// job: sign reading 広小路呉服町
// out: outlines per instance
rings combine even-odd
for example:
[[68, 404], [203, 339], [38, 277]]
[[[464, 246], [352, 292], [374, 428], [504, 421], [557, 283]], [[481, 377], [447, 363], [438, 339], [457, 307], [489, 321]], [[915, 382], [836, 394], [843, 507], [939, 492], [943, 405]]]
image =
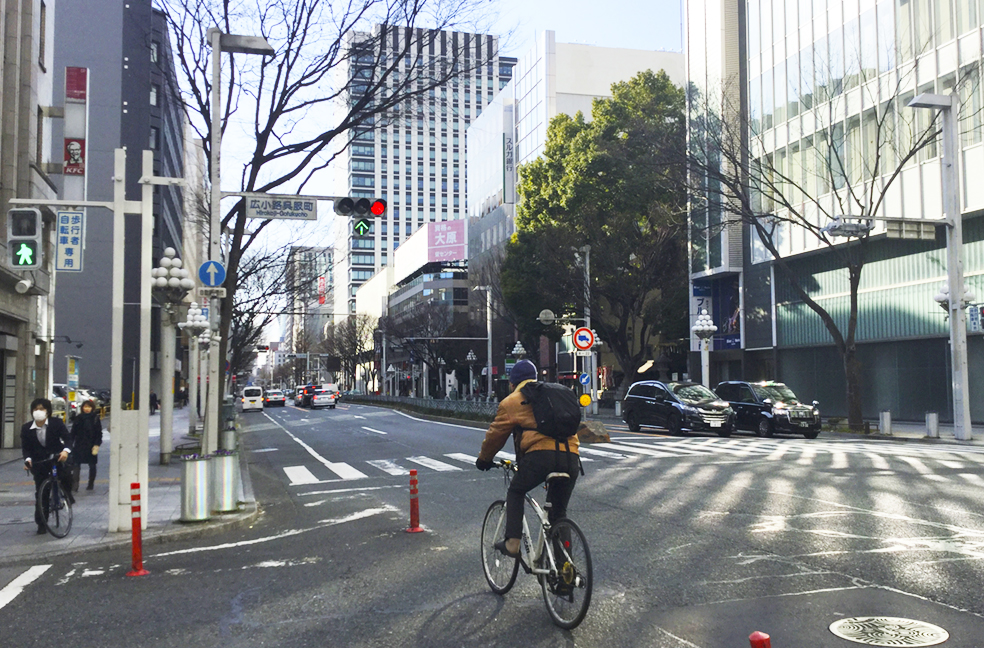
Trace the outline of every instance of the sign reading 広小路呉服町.
[[276, 196], [269, 194], [242, 194], [246, 207], [246, 218], [297, 220], [317, 220], [317, 201], [314, 197], [304, 196]]

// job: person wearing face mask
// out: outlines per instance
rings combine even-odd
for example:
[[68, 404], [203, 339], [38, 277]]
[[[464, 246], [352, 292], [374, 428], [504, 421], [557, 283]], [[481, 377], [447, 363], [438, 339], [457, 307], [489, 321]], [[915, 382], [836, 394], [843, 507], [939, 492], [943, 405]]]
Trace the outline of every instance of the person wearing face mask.
[[[20, 434], [25, 471], [31, 472], [35, 482], [35, 518], [38, 534], [46, 533], [44, 522], [45, 518], [41, 506], [37, 504], [37, 494], [45, 478], [50, 474], [51, 467], [43, 462], [53, 455], [58, 456], [58, 461], [64, 465], [71, 452], [71, 436], [63, 421], [51, 417], [52, 407], [51, 402], [44, 398], [37, 398], [31, 403], [32, 421], [23, 424]], [[71, 471], [66, 467], [58, 472], [62, 487], [70, 503], [75, 504], [71, 489], [72, 479]]]
[[73, 442], [73, 450], [72, 485], [75, 492], [79, 490], [80, 473], [82, 464], [88, 464], [88, 484], [86, 490], [93, 490], [97, 471], [98, 452], [103, 440], [103, 430], [100, 418], [93, 400], [86, 400], [81, 407], [81, 413], [76, 416], [71, 431]]

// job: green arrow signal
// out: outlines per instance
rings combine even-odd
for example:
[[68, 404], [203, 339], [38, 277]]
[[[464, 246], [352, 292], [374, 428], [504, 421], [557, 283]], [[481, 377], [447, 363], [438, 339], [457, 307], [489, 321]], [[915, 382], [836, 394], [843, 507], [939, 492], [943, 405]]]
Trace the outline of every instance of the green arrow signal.
[[366, 219], [362, 219], [355, 223], [354, 228], [356, 234], [362, 236], [366, 235], [369, 231], [371, 227], [370, 223]]
[[33, 258], [35, 250], [27, 242], [21, 242], [19, 247], [15, 253], [17, 257], [17, 265], [23, 266], [24, 265], [33, 265], [34, 263]]

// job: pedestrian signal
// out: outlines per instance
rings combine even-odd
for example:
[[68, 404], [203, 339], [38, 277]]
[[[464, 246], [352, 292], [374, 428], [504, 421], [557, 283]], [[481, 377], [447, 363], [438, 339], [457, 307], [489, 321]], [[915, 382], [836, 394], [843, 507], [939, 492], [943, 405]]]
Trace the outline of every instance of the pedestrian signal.
[[7, 218], [7, 232], [8, 264], [13, 269], [23, 270], [40, 268], [42, 264], [42, 239], [43, 225], [40, 210], [32, 208], [16, 208], [8, 211]]

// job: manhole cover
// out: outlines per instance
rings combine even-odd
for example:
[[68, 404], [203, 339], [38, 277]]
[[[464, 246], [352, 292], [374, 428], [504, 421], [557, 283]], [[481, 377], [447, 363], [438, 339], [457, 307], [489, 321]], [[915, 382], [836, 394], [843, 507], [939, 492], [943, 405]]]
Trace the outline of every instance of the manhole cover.
[[902, 647], [917, 647], [932, 646], [945, 642], [949, 637], [948, 632], [937, 626], [916, 620], [892, 617], [854, 617], [838, 620], [830, 625], [829, 629], [834, 635], [853, 642], [873, 646]]

